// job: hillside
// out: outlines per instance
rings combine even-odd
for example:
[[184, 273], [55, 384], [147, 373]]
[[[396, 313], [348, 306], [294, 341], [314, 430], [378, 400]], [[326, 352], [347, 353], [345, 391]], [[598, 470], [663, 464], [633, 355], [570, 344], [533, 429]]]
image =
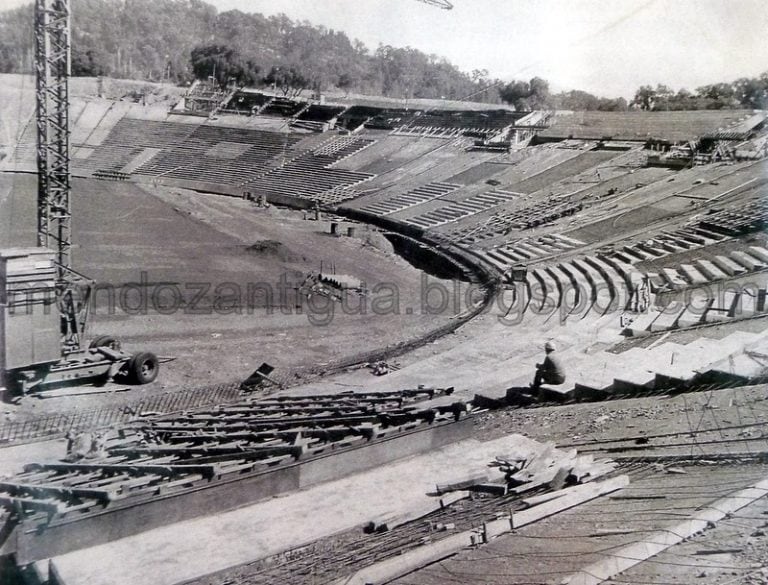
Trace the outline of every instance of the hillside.
[[[478, 92], [489, 80], [476, 80], [445, 60], [414, 49], [383, 46], [373, 50], [342, 32], [304, 22], [292, 21], [284, 15], [267, 17], [256, 13], [246, 13], [236, 10], [218, 12], [215, 7], [200, 0], [72, 0], [72, 69], [75, 76], [105, 75], [118, 78], [160, 81], [189, 82], [192, 78], [190, 58], [192, 49], [204, 45], [232, 46], [234, 60], [247, 64], [259, 78], [266, 77], [273, 68], [299, 71], [309, 87], [325, 89], [335, 87], [345, 90], [384, 96], [457, 99], [473, 93], [476, 101], [499, 101], [497, 91]], [[32, 8], [31, 4], [0, 13], [0, 73], [31, 73], [33, 53]]]

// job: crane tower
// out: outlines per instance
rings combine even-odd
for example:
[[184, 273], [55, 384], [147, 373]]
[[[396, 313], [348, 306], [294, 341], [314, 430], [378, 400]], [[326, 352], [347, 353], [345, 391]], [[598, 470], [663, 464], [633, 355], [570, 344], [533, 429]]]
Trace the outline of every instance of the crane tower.
[[36, 0], [35, 13], [35, 46], [37, 125], [38, 202], [37, 227], [38, 245], [54, 250], [56, 255], [58, 280], [63, 281], [70, 266], [71, 234], [69, 127], [68, 113], [69, 109], [68, 80], [70, 73], [70, 23], [69, 0]]

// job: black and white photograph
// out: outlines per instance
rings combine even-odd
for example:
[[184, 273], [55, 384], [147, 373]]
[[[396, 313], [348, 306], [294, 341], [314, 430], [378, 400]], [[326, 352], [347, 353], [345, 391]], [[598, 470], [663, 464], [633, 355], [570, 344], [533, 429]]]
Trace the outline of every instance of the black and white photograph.
[[0, 585], [768, 585], [768, 3], [764, 0], [0, 0]]

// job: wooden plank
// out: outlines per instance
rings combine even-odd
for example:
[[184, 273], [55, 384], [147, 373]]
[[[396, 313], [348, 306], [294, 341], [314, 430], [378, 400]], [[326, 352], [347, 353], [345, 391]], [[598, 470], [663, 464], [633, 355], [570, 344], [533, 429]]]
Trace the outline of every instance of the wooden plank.
[[211, 477], [217, 474], [219, 468], [215, 465], [171, 464], [166, 465], [122, 463], [116, 464], [95, 463], [91, 464], [71, 463], [55, 463], [53, 464], [44, 464], [42, 468], [60, 471], [65, 471], [69, 470], [80, 471], [93, 471], [105, 473], [118, 472], [133, 474], [139, 474], [144, 473], [164, 475], [203, 474], [207, 477]]
[[5, 482], [0, 482], [0, 490], [16, 494], [22, 493], [35, 494], [39, 494], [45, 496], [68, 497], [91, 498], [103, 501], [110, 501], [118, 498], [120, 496], [114, 491], [99, 489], [71, 486], [64, 486], [49, 484], [35, 484], [12, 482]]
[[65, 506], [63, 502], [57, 502], [51, 499], [42, 500], [35, 498], [28, 498], [0, 495], [0, 506], [6, 506], [11, 509], [17, 506], [27, 507], [42, 511], [49, 513], [58, 513], [62, 511]]
[[436, 485], [436, 493], [441, 494], [458, 490], [464, 490], [478, 484], [484, 483], [489, 480], [489, 472], [477, 472], [445, 484], [440, 484]]
[[368, 533], [381, 532], [385, 532], [412, 521], [422, 518], [427, 515], [442, 509], [441, 501], [433, 498], [433, 500], [420, 502], [412, 508], [403, 512], [383, 514], [374, 518], [364, 526], [364, 531]]
[[573, 491], [562, 497], [533, 507], [523, 511], [512, 513], [512, 524], [515, 529], [576, 506], [605, 494], [621, 489], [629, 484], [629, 478], [626, 474], [598, 483], [591, 483], [573, 487]]
[[655, 532], [646, 539], [613, 551], [600, 561], [593, 563], [577, 572], [568, 576], [561, 581], [561, 585], [597, 585], [656, 555], [706, 529], [714, 523], [765, 496], [768, 492], [768, 478], [719, 500], [672, 527]]

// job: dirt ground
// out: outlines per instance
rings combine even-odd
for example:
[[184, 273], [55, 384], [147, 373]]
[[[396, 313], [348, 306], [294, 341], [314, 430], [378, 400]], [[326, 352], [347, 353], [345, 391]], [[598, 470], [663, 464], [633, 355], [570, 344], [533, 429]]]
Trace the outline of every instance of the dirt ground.
[[[355, 237], [329, 235], [331, 219], [309, 220], [303, 212], [274, 207], [261, 209], [248, 202], [220, 196], [105, 181], [74, 179], [73, 262], [75, 269], [96, 280], [97, 288], [89, 335], [114, 334], [128, 351], [147, 350], [177, 359], [164, 365], [156, 383], [130, 391], [141, 396], [164, 389], [176, 389], [243, 380], [263, 362], [288, 370], [313, 366], [391, 345], [426, 333], [450, 321], [454, 315], [465, 310], [464, 297], [468, 283], [450, 282], [428, 275], [396, 255], [388, 241], [377, 230], [358, 224]], [[33, 175], [0, 175], [0, 245], [34, 245], [35, 187]], [[340, 303], [316, 295], [301, 301], [301, 309], [297, 308], [295, 289], [309, 273], [321, 272], [348, 275], [366, 284], [368, 295], [347, 294]], [[25, 402], [35, 413], [104, 405], [109, 398], [96, 396]], [[342, 223], [338, 232], [345, 235], [348, 224]]]

